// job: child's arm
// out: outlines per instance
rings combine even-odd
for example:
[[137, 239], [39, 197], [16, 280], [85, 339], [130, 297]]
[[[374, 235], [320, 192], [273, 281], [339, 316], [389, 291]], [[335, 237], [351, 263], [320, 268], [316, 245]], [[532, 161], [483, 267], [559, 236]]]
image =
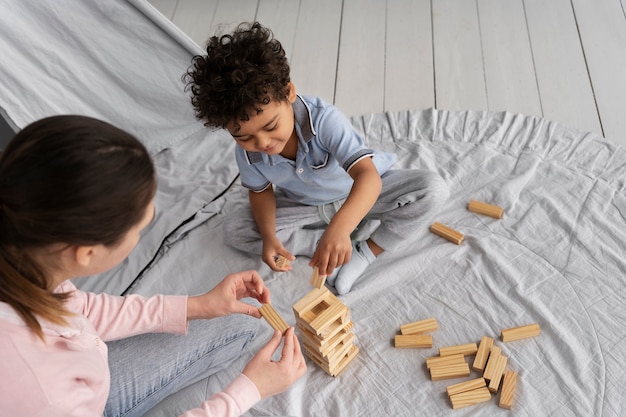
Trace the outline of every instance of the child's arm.
[[332, 219], [321, 239], [309, 265], [313, 266], [318, 265], [320, 273], [331, 274], [335, 267], [345, 264], [350, 260], [352, 246], [350, 235], [376, 202], [382, 188], [382, 182], [379, 174], [371, 158], [363, 158], [350, 169], [349, 174], [354, 180], [351, 190], [344, 204]]
[[272, 270], [279, 271], [285, 271], [291, 269], [289, 265], [281, 269], [277, 267], [275, 257], [281, 255], [291, 260], [296, 259], [293, 255], [283, 247], [282, 243], [276, 238], [276, 203], [273, 188], [270, 186], [263, 191], [259, 192], [249, 191], [249, 199], [253, 216], [260, 233], [263, 243], [262, 259]]

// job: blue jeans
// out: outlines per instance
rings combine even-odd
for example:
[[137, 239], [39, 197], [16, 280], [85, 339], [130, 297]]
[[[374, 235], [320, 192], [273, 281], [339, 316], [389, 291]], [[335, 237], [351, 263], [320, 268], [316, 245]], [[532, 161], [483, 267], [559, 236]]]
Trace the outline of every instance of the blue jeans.
[[[168, 396], [202, 379], [219, 372], [240, 356], [246, 347], [255, 338], [260, 320], [247, 316], [238, 314], [209, 320], [197, 320], [190, 322], [187, 336], [164, 334], [145, 334], [107, 343], [109, 354], [109, 366], [111, 374], [111, 388], [104, 415], [106, 417], [140, 417]], [[189, 408], [197, 407], [201, 404], [190, 404]]]

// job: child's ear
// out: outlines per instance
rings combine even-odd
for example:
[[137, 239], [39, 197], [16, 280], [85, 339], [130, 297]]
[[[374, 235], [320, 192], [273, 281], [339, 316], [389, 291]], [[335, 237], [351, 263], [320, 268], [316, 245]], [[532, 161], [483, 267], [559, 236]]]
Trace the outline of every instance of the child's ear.
[[287, 97], [289, 102], [292, 103], [294, 103], [297, 95], [295, 85], [294, 86], [293, 82], [289, 82], [288, 86], [289, 90], [288, 97]]

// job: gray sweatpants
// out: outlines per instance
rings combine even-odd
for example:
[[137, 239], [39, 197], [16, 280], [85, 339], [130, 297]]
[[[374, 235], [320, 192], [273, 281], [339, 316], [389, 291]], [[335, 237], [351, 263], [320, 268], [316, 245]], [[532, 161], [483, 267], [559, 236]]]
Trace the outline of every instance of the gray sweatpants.
[[[361, 224], [371, 221], [380, 221], [379, 225], [370, 236], [373, 241], [386, 251], [392, 251], [411, 242], [419, 229], [429, 225], [433, 217], [449, 196], [448, 187], [442, 177], [432, 171], [409, 169], [388, 170], [382, 177], [382, 190], [376, 202]], [[283, 197], [281, 193], [276, 192], [276, 235], [283, 245], [295, 255], [312, 256], [326, 226], [345, 200], [338, 201], [320, 206], [299, 205]], [[262, 251], [262, 240], [249, 206], [232, 212], [224, 222], [226, 243], [235, 248], [247, 252], [260, 255]]]

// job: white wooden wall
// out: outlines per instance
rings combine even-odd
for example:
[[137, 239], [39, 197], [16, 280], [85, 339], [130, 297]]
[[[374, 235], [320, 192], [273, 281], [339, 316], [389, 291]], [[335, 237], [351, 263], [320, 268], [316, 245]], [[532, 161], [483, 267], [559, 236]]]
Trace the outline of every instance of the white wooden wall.
[[593, 131], [626, 146], [626, 0], [214, 0], [148, 0], [201, 46], [209, 36], [226, 32], [242, 21], [257, 20], [271, 28], [286, 50], [292, 67], [292, 78], [300, 93], [317, 95], [337, 105], [348, 115], [394, 110], [430, 108], [457, 110], [502, 110], [545, 117], [585, 131]]

